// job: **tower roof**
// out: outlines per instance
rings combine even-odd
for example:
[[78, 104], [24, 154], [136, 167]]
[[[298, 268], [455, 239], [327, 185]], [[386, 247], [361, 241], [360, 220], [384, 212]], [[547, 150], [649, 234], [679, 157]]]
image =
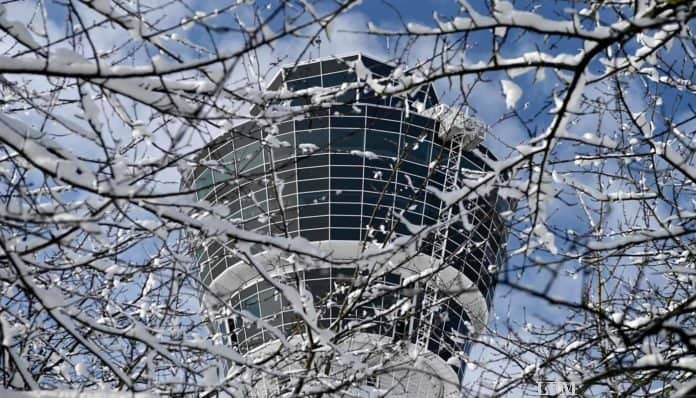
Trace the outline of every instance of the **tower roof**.
[[[280, 89], [284, 82], [289, 90], [294, 91], [312, 87], [330, 87], [339, 85], [346, 82], [357, 82], [357, 77], [352, 70], [351, 62], [359, 61], [378, 78], [387, 78], [398, 66], [388, 62], [380, 61], [361, 53], [352, 53], [348, 55], [320, 57], [322, 58], [304, 60], [282, 66], [267, 86], [268, 90], [274, 91]], [[439, 101], [436, 93], [432, 86], [428, 84], [419, 90], [414, 92], [410, 97], [424, 103], [427, 108], [437, 105]], [[253, 116], [259, 113], [258, 105], [253, 105], [250, 111]]]

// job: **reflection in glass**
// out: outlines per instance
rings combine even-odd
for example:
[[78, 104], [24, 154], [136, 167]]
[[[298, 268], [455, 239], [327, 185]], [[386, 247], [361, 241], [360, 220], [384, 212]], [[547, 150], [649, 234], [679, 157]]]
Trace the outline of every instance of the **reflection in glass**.
[[395, 134], [372, 130], [368, 130], [366, 134], [366, 147], [372, 152], [380, 156], [395, 158], [398, 156], [399, 142], [399, 135]]

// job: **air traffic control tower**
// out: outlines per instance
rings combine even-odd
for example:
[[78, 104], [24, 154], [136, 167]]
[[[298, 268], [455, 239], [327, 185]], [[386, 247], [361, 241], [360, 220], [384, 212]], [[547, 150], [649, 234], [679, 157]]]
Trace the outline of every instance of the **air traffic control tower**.
[[[235, 127], [204, 147], [198, 158], [200, 165], [184, 182], [197, 191], [197, 199], [228, 207], [231, 220], [244, 230], [270, 236], [301, 237], [331, 254], [336, 261], [317, 262], [318, 267], [268, 255], [267, 246], [211, 239], [197, 245], [197, 257], [202, 279], [212, 290], [228, 292], [231, 310], [214, 327], [243, 355], [252, 356], [278, 347], [278, 335], [265, 325], [281, 330], [293, 343], [302, 344], [307, 336], [289, 299], [267, 280], [269, 276], [311, 294], [319, 327], [330, 329], [340, 317], [342, 325], [372, 317], [373, 321], [340, 343], [360, 352], [359, 345], [386, 342], [401, 351], [377, 358], [362, 357], [366, 369], [377, 363], [383, 368], [404, 369], [391, 372], [370, 372], [344, 389], [355, 396], [371, 396], [388, 391], [388, 397], [458, 397], [458, 384], [464, 368], [459, 358], [470, 350], [468, 338], [486, 326], [496, 273], [504, 264], [505, 229], [500, 214], [510, 206], [491, 188], [450, 203], [463, 186], [472, 186], [489, 169], [483, 157], [492, 157], [481, 144], [487, 128], [473, 117], [441, 103], [430, 84], [402, 95], [379, 96], [368, 89], [351, 89], [329, 102], [310, 107], [301, 115], [263, 126], [253, 120]], [[395, 67], [360, 54], [305, 62], [280, 70], [268, 89], [300, 93], [312, 87], [348, 87], [369, 73], [375, 81], [390, 76]], [[342, 303], [366, 273], [384, 292], [362, 306], [343, 312]], [[297, 381], [289, 377], [258, 380], [245, 395], [263, 397], [290, 391]], [[402, 252], [372, 256], [369, 262], [352, 261], [371, 247], [380, 247], [386, 242], [409, 242]], [[325, 383], [339, 383], [348, 370], [338, 359]], [[410, 310], [380, 315], [406, 296]], [[414, 352], [419, 353], [418, 372], [395, 365], [408, 363]], [[421, 279], [417, 276], [437, 265], [437, 277]], [[291, 100], [291, 105], [306, 105], [309, 99], [300, 95]], [[258, 272], [259, 263], [265, 268], [265, 276]], [[287, 358], [282, 366], [293, 367]]]

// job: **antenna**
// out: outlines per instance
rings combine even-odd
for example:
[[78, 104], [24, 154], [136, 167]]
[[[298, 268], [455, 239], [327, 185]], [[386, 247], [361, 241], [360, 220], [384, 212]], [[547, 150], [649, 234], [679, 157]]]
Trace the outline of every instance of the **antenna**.
[[317, 37], [313, 42], [312, 44], [317, 46], [318, 55], [316, 59], [321, 59], [321, 44], [322, 42], [321, 37]]

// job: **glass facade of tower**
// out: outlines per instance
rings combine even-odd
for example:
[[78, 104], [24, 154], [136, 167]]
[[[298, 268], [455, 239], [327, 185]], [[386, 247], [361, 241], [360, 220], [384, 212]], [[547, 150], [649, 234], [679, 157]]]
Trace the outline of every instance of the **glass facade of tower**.
[[[339, 98], [347, 105], [334, 105], [312, 110], [300, 117], [262, 128], [251, 122], [238, 126], [203, 149], [199, 158], [204, 165], [195, 170], [188, 183], [196, 189], [198, 199], [228, 206], [231, 219], [244, 229], [279, 236], [301, 236], [310, 241], [383, 241], [414, 233], [414, 228], [436, 224], [443, 216], [446, 207], [437, 193], [443, 190], [449, 145], [440, 139], [438, 121], [418, 114], [415, 109], [432, 106], [439, 103], [433, 89], [427, 85], [410, 96], [379, 97], [367, 91], [350, 91]], [[433, 253], [432, 234], [422, 238], [417, 249], [423, 254], [446, 261], [475, 283], [488, 304], [491, 298], [495, 281], [488, 269], [504, 264], [504, 227], [499, 215], [509, 205], [493, 191], [486, 196], [454, 207], [453, 214], [466, 210], [466, 223], [459, 221], [450, 225], [444, 252]], [[298, 321], [282, 298], [267, 282], [260, 280], [241, 289], [232, 296], [232, 305], [291, 333]], [[284, 70], [271, 84], [271, 88], [284, 84], [293, 91], [311, 87], [330, 87], [357, 80], [349, 65], [358, 56], [311, 63]], [[457, 337], [468, 333], [467, 312], [452, 298], [439, 308], [443, 315], [432, 329], [428, 349], [446, 359], [455, 351], [465, 349]], [[359, 271], [350, 267], [302, 271], [298, 278], [314, 296], [315, 303], [323, 303], [337, 286], [351, 282]], [[203, 281], [208, 284], [241, 259], [222, 242], [211, 242], [197, 252]], [[226, 326], [232, 342], [244, 353], [275, 337], [252, 322], [231, 319]], [[370, 332], [409, 340], [405, 323], [384, 319], [373, 326]], [[459, 166], [465, 177], [487, 169], [486, 163], [474, 152], [465, 154]], [[362, 56], [361, 61], [377, 76], [388, 76], [393, 67]], [[358, 309], [345, 320], [361, 316], [360, 311], [374, 311], [388, 306], [399, 297], [386, 295], [368, 309]], [[319, 305], [322, 325], [327, 326], [336, 318], [335, 309], [329, 305]], [[384, 275], [384, 284], [398, 284], [400, 275]], [[292, 105], [303, 105], [304, 98], [295, 98]], [[479, 147], [479, 153], [488, 154], [484, 147]]]
[[[299, 271], [284, 283], [297, 284], [295, 277], [313, 295], [313, 299], [318, 311], [318, 325], [326, 329], [338, 320], [341, 309], [339, 304], [346, 295], [347, 289], [360, 274], [358, 269], [347, 267], [338, 267]], [[287, 335], [303, 333], [304, 327], [300, 318], [292, 311], [292, 307], [281, 294], [266, 281], [260, 280], [231, 295], [231, 306], [237, 313], [244, 311], [280, 329]], [[433, 322], [427, 348], [447, 361], [454, 352], [469, 350], [462, 345], [461, 338], [468, 335], [470, 323], [461, 305], [454, 300], [446, 300], [439, 307]], [[398, 293], [385, 295], [340, 317], [342, 330], [351, 323], [369, 318], [374, 319], [371, 326], [363, 328], [362, 332], [387, 336], [395, 341], [400, 340], [415, 341], [416, 335], [410, 334], [410, 324], [408, 319], [402, 319], [391, 316], [376, 316], [375, 314], [394, 305], [403, 296]], [[236, 346], [240, 352], [244, 353], [278, 337], [270, 330], [259, 327], [258, 323], [233, 316], [222, 331], [230, 336], [230, 343]], [[403, 280], [398, 274], [388, 274], [374, 282], [387, 286], [398, 286]], [[419, 302], [423, 305], [424, 292]], [[428, 294], [435, 295], [431, 290]]]

